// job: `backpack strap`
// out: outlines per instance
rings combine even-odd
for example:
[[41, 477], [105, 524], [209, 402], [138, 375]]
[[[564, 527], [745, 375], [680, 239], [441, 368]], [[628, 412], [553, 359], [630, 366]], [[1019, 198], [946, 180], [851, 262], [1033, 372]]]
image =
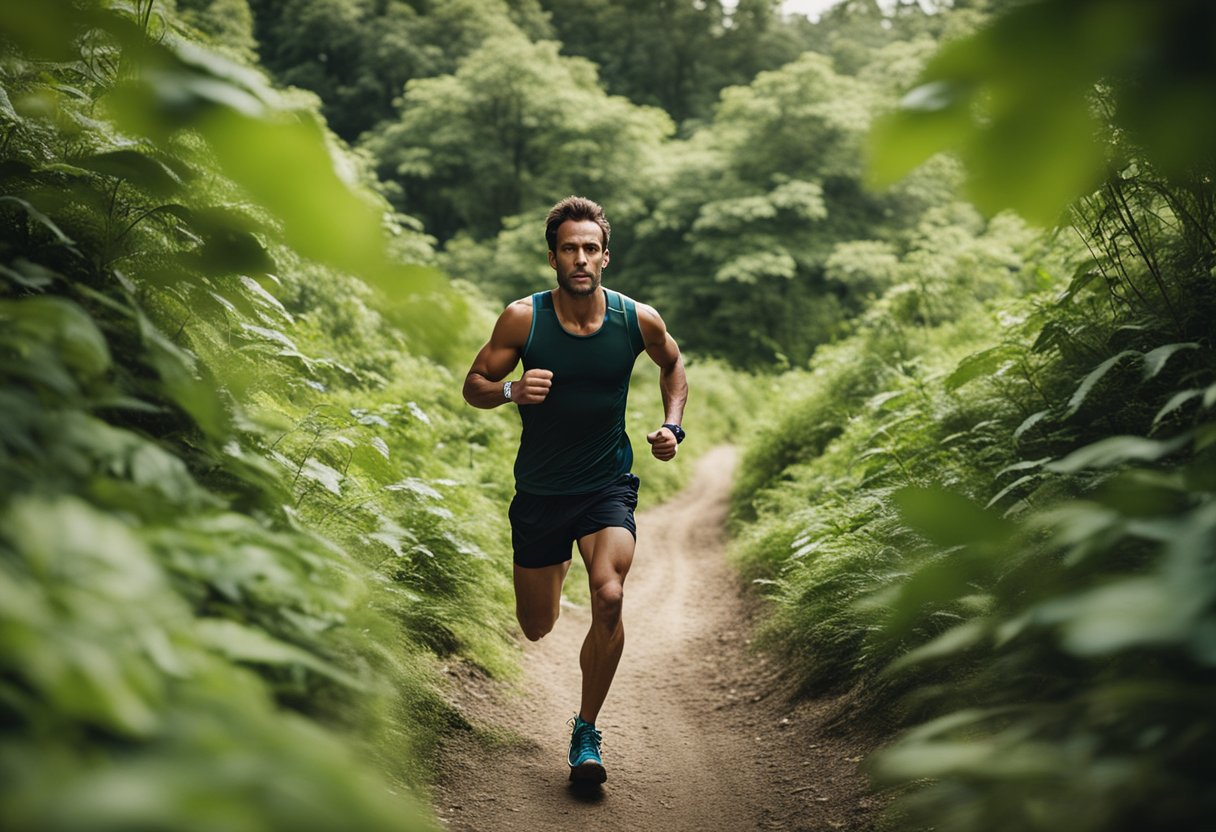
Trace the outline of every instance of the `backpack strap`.
[[[637, 313], [636, 304], [632, 299], [613, 291], [607, 290], [610, 307], [624, 313], [626, 326], [630, 344], [635, 356], [641, 353], [644, 349], [644, 341], [641, 331]], [[613, 306], [613, 298], [620, 306]]]
[[531, 345], [536, 328], [538, 314], [543, 310], [552, 308], [552, 300], [551, 293], [547, 291], [543, 291], [532, 294], [532, 313], [530, 329], [528, 337], [524, 347], [520, 354], [521, 359], [525, 357]]

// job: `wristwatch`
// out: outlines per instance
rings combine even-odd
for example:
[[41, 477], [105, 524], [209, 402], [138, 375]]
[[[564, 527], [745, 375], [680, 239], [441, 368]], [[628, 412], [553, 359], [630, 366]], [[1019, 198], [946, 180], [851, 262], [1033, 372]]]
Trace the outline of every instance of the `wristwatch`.
[[671, 423], [666, 423], [661, 426], [668, 429], [673, 433], [678, 444], [684, 440], [685, 436], [685, 432], [680, 425]]
[[503, 385], [502, 391], [505, 399], [510, 400], [512, 399], [512, 381], [506, 381]]

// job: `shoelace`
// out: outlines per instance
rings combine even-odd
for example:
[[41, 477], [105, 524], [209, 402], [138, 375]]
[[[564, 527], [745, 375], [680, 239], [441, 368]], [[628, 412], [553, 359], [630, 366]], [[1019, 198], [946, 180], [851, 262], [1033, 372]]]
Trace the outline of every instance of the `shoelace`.
[[585, 753], [590, 752], [599, 756], [603, 733], [586, 723], [576, 724], [574, 730], [575, 734], [574, 739], [580, 756]]

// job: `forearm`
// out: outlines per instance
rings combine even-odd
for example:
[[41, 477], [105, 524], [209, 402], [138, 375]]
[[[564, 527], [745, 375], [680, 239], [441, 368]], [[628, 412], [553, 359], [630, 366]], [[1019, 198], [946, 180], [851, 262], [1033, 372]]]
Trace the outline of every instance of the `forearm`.
[[511, 402], [504, 395], [504, 380], [495, 381], [477, 372], [470, 372], [466, 377], [463, 389], [463, 395], [466, 401], [472, 406], [483, 409], [491, 409]]
[[681, 424], [688, 393], [687, 379], [681, 356], [676, 358], [673, 363], [660, 369], [660, 389], [665, 414], [664, 423]]

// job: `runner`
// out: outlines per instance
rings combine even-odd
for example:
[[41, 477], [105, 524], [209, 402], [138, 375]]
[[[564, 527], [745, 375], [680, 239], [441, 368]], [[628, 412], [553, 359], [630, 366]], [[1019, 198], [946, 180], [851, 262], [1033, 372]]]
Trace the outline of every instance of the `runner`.
[[[568, 761], [573, 781], [601, 784], [607, 777], [601, 756], [601, 733], [594, 725], [612, 682], [624, 645], [622, 618], [623, 584], [633, 559], [636, 535], [634, 517], [639, 481], [631, 472], [632, 449], [625, 431], [626, 400], [634, 361], [643, 350], [658, 366], [666, 423], [647, 435], [653, 456], [665, 462], [674, 458], [685, 434], [680, 425], [687, 396], [687, 382], [679, 349], [656, 310], [601, 286], [601, 272], [608, 266], [610, 227], [600, 204], [574, 195], [555, 204], [545, 221], [549, 263], [556, 273], [557, 287], [511, 303], [498, 318], [488, 343], [479, 351], [464, 382], [464, 398], [473, 406], [486, 409], [510, 403], [518, 407], [523, 430], [515, 465], [516, 494], [510, 506], [517, 619], [526, 637], [534, 642], [551, 631], [558, 617], [562, 583], [571, 564], [571, 545], [576, 542], [589, 574], [593, 621], [580, 652], [582, 683], [580, 710], [570, 721], [572, 731]], [[522, 359], [524, 371], [519, 378], [506, 380]]]

